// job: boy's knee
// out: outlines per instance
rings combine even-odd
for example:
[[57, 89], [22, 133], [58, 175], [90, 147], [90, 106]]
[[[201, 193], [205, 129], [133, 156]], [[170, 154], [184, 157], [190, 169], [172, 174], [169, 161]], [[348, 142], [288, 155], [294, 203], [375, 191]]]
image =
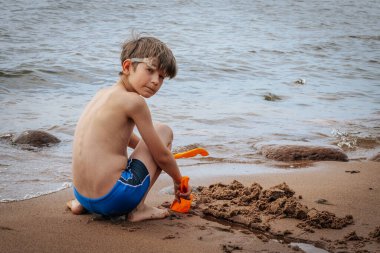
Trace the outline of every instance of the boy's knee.
[[155, 128], [159, 135], [168, 139], [171, 141], [173, 138], [173, 132], [171, 128], [167, 125], [162, 123], [155, 123]]

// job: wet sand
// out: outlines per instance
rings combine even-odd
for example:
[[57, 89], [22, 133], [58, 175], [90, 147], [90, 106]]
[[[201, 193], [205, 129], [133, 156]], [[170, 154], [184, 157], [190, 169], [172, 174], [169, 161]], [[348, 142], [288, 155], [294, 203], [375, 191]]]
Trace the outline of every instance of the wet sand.
[[[203, 165], [183, 168], [183, 174], [190, 174], [192, 185], [207, 188], [213, 184], [222, 183], [229, 186], [236, 179], [246, 188], [256, 182], [265, 190], [285, 182], [294, 193], [294, 197], [299, 204], [320, 211], [327, 211], [341, 218], [352, 214], [353, 224], [348, 224], [340, 229], [308, 227], [297, 226], [302, 221], [295, 218], [284, 217], [284, 215], [259, 213], [269, 226], [269, 230], [258, 229], [209, 216], [204, 214], [204, 207], [199, 205], [189, 214], [174, 214], [162, 220], [147, 221], [131, 223], [122, 219], [106, 220], [91, 214], [76, 216], [71, 214], [65, 207], [65, 202], [73, 197], [71, 189], [24, 201], [0, 204], [0, 242], [1, 252], [159, 252], [303, 252], [292, 243], [299, 242], [317, 246], [331, 252], [380, 252], [380, 243], [376, 228], [380, 226], [380, 166], [379, 162], [359, 161], [314, 163], [311, 167], [290, 169], [273, 169], [271, 166], [267, 167], [269, 174], [262, 169], [259, 173], [249, 173], [249, 169], [259, 165], [246, 165], [238, 170], [234, 164], [224, 164], [219, 166], [221, 171], [230, 169], [245, 173], [227, 174], [212, 173], [208, 176], [200, 170], [217, 169], [217, 165]], [[174, 197], [163, 190], [170, 186], [170, 180], [167, 175], [162, 175], [146, 202], [155, 206], [160, 206]]]

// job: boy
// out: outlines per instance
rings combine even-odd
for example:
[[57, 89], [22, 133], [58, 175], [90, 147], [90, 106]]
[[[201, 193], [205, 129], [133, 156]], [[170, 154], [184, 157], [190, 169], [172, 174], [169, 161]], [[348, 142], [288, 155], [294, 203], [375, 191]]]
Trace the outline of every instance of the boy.
[[[173, 141], [173, 134], [171, 129], [163, 124], [153, 124], [150, 111], [144, 99], [153, 96], [161, 87], [165, 77], [173, 78], [177, 72], [176, 60], [171, 51], [164, 43], [154, 37], [137, 37], [124, 43], [122, 47], [121, 58], [122, 71], [119, 73], [120, 77], [117, 83], [110, 87], [99, 91], [87, 106], [79, 120], [75, 131], [73, 147], [72, 169], [75, 200], [69, 201], [68, 206], [75, 215], [87, 211], [109, 216], [127, 214], [130, 221], [164, 218], [170, 213], [166, 210], [148, 206], [144, 203], [147, 194], [163, 169], [173, 179], [175, 198], [189, 198], [191, 189], [186, 193], [179, 193], [179, 186], [182, 176], [170, 149]], [[135, 125], [141, 135], [141, 139], [133, 133]], [[134, 149], [128, 159], [127, 147]]]

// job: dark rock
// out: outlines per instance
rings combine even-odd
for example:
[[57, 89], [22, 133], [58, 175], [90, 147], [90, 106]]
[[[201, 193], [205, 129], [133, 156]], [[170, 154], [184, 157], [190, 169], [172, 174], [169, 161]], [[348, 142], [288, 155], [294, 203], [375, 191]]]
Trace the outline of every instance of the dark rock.
[[296, 80], [293, 82], [296, 84], [302, 85], [306, 84], [306, 80], [301, 78]]
[[266, 158], [275, 160], [280, 161], [290, 161], [307, 160], [322, 161], [326, 160], [339, 161], [348, 161], [348, 157], [341, 149], [333, 147], [329, 147], [301, 145], [265, 145], [261, 147], [261, 152]]
[[278, 96], [274, 94], [270, 93], [265, 95], [264, 94], [264, 99], [268, 101], [274, 101], [281, 100], [281, 97]]
[[52, 144], [56, 144], [60, 142], [60, 140], [56, 137], [46, 132], [38, 130], [28, 130], [30, 131], [25, 131], [18, 136], [18, 137], [14, 139], [13, 143], [15, 144], [28, 145], [35, 147], [40, 147], [49, 146]]

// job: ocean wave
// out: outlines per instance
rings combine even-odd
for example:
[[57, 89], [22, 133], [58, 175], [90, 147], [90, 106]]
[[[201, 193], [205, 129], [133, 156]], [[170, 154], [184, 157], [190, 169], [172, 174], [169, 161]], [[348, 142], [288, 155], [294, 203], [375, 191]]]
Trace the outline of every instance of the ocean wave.
[[338, 129], [333, 129], [332, 134], [336, 139], [337, 140], [332, 143], [336, 145], [344, 150], [356, 150], [357, 148], [368, 149], [373, 149], [379, 146], [380, 146], [380, 137], [375, 136], [358, 136], [357, 133], [353, 133], [341, 131]]
[[367, 63], [370, 63], [379, 64], [380, 62], [379, 60], [376, 60], [372, 59], [367, 61], [369, 62]]
[[367, 40], [380, 40], [380, 35], [349, 35], [348, 38], [358, 39]]
[[371, 97], [371, 94], [369, 93], [357, 92], [354, 91], [350, 92], [332, 93], [323, 93], [318, 95], [317, 98], [322, 100], [333, 101], [341, 100], [351, 98], [368, 97], [366, 98]]
[[42, 196], [54, 193], [68, 188], [72, 187], [72, 183], [68, 182], [66, 182], [62, 184], [62, 186], [56, 189], [48, 191], [32, 193], [31, 194], [27, 194], [23, 197], [22, 198], [6, 199], [0, 199], [0, 203], [12, 202], [26, 200]]
[[33, 73], [35, 71], [31, 70], [0, 70], [0, 77], [10, 78], [14, 78], [18, 77], [27, 76]]
[[208, 119], [202, 118], [204, 119], [197, 118], [199, 119], [193, 119], [193, 121], [201, 123], [210, 125], [219, 124], [227, 124], [239, 122], [240, 123], [245, 122], [248, 120], [242, 117], [234, 116], [227, 116], [227, 117], [215, 119]]

